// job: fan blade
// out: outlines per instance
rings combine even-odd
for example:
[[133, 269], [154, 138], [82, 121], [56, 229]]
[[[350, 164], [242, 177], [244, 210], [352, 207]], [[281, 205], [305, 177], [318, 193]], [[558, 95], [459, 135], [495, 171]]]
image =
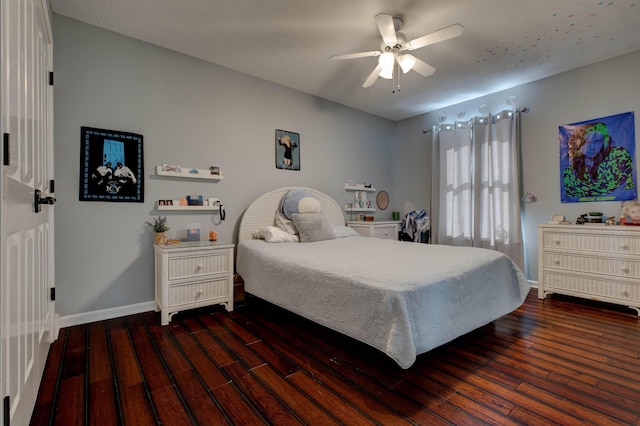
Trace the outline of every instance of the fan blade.
[[386, 45], [393, 45], [397, 44], [397, 40], [395, 28], [393, 21], [393, 18], [390, 14], [381, 13], [375, 16], [375, 20], [378, 27], [380, 33]]
[[382, 66], [378, 65], [368, 77], [364, 82], [362, 87], [367, 88], [373, 85], [377, 79], [382, 69]]
[[458, 24], [455, 24], [448, 27], [442, 29], [421, 37], [415, 39], [408, 42], [406, 46], [406, 50], [413, 50], [433, 44], [452, 38], [460, 36], [464, 32], [464, 27]]
[[415, 63], [412, 68], [415, 71], [425, 77], [427, 77], [435, 73], [435, 68], [419, 59], [414, 57], [415, 56], [411, 55], [405, 53], [405, 55], [407, 55], [411, 56], [415, 59]]
[[366, 57], [376, 57], [381, 55], [381, 51], [369, 51], [367, 52], [363, 52], [347, 54], [338, 55], [334, 55], [329, 58], [331, 60], [339, 60], [352, 59]]

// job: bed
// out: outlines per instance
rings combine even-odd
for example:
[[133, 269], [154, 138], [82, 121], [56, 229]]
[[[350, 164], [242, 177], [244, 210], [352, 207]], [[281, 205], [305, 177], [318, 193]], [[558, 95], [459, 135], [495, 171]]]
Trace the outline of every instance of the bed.
[[[385, 353], [402, 368], [410, 368], [417, 356], [486, 324], [518, 308], [529, 292], [530, 286], [521, 271], [510, 258], [499, 252], [487, 249], [414, 243], [357, 236], [349, 232], [341, 208], [331, 197], [315, 189], [286, 187], [269, 192], [254, 201], [244, 213], [239, 228], [236, 269], [243, 278], [246, 292], [367, 344]], [[321, 203], [323, 217], [334, 230], [335, 238], [310, 242], [270, 242], [256, 238], [263, 230], [276, 228], [276, 210], [281, 210], [282, 197], [294, 190], [306, 191]]]

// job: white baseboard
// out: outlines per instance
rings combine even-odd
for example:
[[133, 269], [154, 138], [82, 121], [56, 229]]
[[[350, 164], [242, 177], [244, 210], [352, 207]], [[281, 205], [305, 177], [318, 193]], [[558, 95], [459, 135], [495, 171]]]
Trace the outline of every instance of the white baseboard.
[[57, 317], [57, 329], [79, 325], [130, 315], [151, 311], [155, 310], [155, 302], [152, 301], [135, 304], [112, 308], [88, 312]]
[[[56, 318], [56, 337], [57, 335], [57, 331], [61, 328], [85, 324], [97, 321], [101, 321], [134, 314], [151, 311], [155, 309], [155, 301], [149, 301], [136, 304], [113, 308], [70, 315], [59, 317]], [[529, 282], [533, 288], [538, 288], [538, 282], [536, 281], [529, 280]]]

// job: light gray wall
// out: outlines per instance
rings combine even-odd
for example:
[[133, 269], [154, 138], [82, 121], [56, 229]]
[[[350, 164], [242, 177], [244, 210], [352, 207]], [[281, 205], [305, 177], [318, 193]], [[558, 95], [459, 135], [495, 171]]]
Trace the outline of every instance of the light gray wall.
[[[619, 214], [618, 202], [564, 204], [560, 202], [558, 146], [558, 125], [635, 110], [640, 94], [635, 71], [640, 68], [640, 51], [573, 71], [395, 123], [119, 35], [54, 14], [55, 132], [56, 204], [56, 255], [57, 311], [62, 316], [153, 300], [152, 234], [142, 223], [160, 213], [154, 209], [156, 200], [192, 194], [221, 197], [227, 209], [227, 221], [215, 226], [212, 214], [168, 213], [171, 234], [182, 231], [188, 222], [200, 222], [205, 233], [214, 228], [222, 240], [235, 240], [238, 220], [246, 206], [261, 193], [277, 187], [293, 185], [312, 186], [329, 194], [341, 203], [351, 202], [353, 196], [343, 190], [345, 180], [369, 181], [390, 193], [390, 208], [376, 214], [376, 219], [389, 219], [392, 210], [407, 211], [430, 206], [430, 145], [422, 130], [437, 124], [439, 115], [446, 114], [452, 123], [459, 111], [466, 111], [465, 119], [477, 114], [479, 105], [486, 102], [493, 113], [508, 108], [505, 102], [508, 95], [518, 96], [518, 107], [526, 106], [531, 111], [523, 116], [523, 191], [535, 194], [539, 201], [523, 206], [526, 276], [537, 281], [537, 224], [546, 222], [554, 214], [563, 214], [573, 222], [580, 213], [600, 209], [606, 216]], [[146, 188], [144, 204], [88, 202], [78, 202], [80, 126], [90, 126], [144, 134]], [[301, 133], [301, 172], [276, 170], [274, 164], [274, 130], [278, 128]], [[225, 178], [219, 183], [159, 179], [152, 174], [155, 164], [172, 163], [201, 168], [219, 164]]]
[[[538, 256], [537, 225], [545, 223], [555, 214], [562, 214], [573, 223], [579, 215], [591, 211], [601, 211], [608, 216], [619, 216], [621, 202], [576, 203], [560, 203], [560, 182], [558, 126], [562, 125], [636, 110], [640, 102], [640, 87], [637, 83], [637, 71], [640, 67], [640, 51], [629, 54], [508, 90], [402, 121], [398, 123], [398, 133], [397, 176], [395, 193], [403, 200], [413, 200], [420, 206], [427, 205], [430, 194], [428, 169], [430, 144], [428, 138], [423, 135], [422, 130], [438, 123], [438, 117], [446, 113], [449, 123], [454, 121], [459, 111], [465, 111], [465, 119], [478, 114], [478, 107], [485, 102], [493, 113], [510, 108], [506, 103], [507, 96], [514, 95], [518, 97], [517, 107], [526, 107], [531, 111], [523, 115], [522, 128], [523, 190], [535, 195], [539, 201], [523, 205], [523, 228], [525, 243], [525, 273], [530, 280], [538, 281]], [[417, 158], [424, 155], [426, 159], [423, 166]], [[638, 116], [636, 115], [636, 129], [640, 129]]]
[[[392, 122], [186, 56], [59, 16], [54, 14], [54, 105], [56, 194], [56, 260], [57, 312], [63, 316], [151, 301], [154, 297], [152, 233], [143, 223], [160, 213], [155, 210], [156, 199], [172, 199], [191, 194], [222, 198], [228, 219], [219, 225], [212, 223], [218, 216], [167, 212], [171, 238], [192, 222], [201, 223], [205, 236], [211, 228], [217, 231], [220, 240], [235, 241], [239, 217], [252, 200], [266, 191], [285, 186], [311, 186], [329, 194], [342, 204], [352, 201], [353, 194], [344, 191], [344, 180], [371, 181], [376, 188], [389, 190], [391, 202], [387, 210], [376, 214], [376, 219], [387, 219], [398, 206], [393, 190], [394, 178], [396, 124]], [[144, 139], [145, 203], [78, 202], [81, 125], [143, 134]], [[300, 133], [301, 172], [275, 169], [274, 129], [283, 129]], [[153, 174], [155, 166], [162, 163], [180, 164], [185, 167], [206, 168], [218, 164], [225, 178], [218, 183], [160, 179]]]

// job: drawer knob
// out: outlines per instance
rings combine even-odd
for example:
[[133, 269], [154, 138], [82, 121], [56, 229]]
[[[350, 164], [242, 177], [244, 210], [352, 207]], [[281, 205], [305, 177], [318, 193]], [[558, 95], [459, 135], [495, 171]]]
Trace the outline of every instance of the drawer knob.
[[628, 274], [629, 272], [629, 268], [625, 267], [622, 267], [621, 270], [623, 273]]
[[630, 247], [626, 244], [624, 244], [620, 247], [624, 250], [628, 250], [629, 248]]
[[555, 260], [554, 261], [555, 266], [556, 265], [560, 265], [560, 261], [557, 259]]
[[199, 269], [203, 269], [204, 267], [204, 265], [202, 264], [198, 264], [196, 268]]
[[202, 296], [203, 292], [203, 290], [201, 289], [199, 289], [196, 294], [196, 298], [200, 298], [198, 297]]
[[553, 242], [557, 245], [560, 245], [560, 240], [556, 240]]
[[628, 291], [624, 290], [621, 290], [621, 295], [625, 297], [629, 297], [629, 295]]

